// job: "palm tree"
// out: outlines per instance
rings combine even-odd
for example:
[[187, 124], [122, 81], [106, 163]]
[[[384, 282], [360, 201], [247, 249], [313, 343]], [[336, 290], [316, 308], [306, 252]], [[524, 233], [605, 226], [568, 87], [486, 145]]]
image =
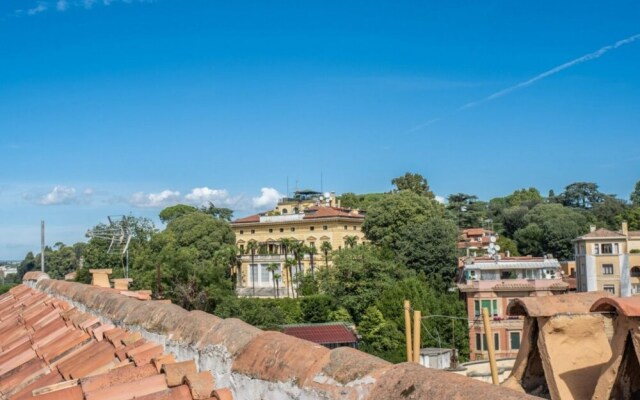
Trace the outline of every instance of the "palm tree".
[[279, 273], [275, 273], [274, 272], [273, 277], [276, 287], [276, 298], [280, 297], [279, 296], [279, 281], [281, 277], [281, 274]]
[[317, 254], [317, 250], [315, 246], [305, 246], [305, 251], [308, 255], [309, 253], [310, 263], [310, 267], [313, 279], [315, 277], [314, 272], [314, 255]]
[[289, 286], [291, 286], [291, 295], [295, 294], [293, 291], [293, 282], [292, 267], [296, 265], [296, 261], [287, 257], [285, 257], [285, 267], [287, 271], [287, 295], [289, 298]]
[[251, 264], [250, 269], [251, 267], [252, 283], [252, 293], [255, 298], [255, 269], [254, 271], [255, 263], [255, 255], [257, 248], [258, 250], [258, 245], [256, 241], [252, 240], [248, 242], [247, 246], [247, 250], [250, 252], [251, 256]]
[[280, 265], [274, 262], [272, 263], [270, 263], [267, 267], [267, 269], [272, 275], [274, 286], [275, 291], [276, 290], [275, 295], [276, 299], [278, 297], [278, 293], [277, 292], [275, 274], [276, 276], [276, 271], [278, 270], [279, 266]]
[[332, 250], [332, 246], [330, 242], [326, 241], [324, 241], [321, 245], [320, 250], [323, 252], [325, 261], [325, 267], [328, 268], [328, 258], [329, 252], [333, 251]]
[[352, 236], [347, 236], [345, 239], [345, 243], [346, 247], [353, 248], [357, 245], [358, 237], [354, 235]]

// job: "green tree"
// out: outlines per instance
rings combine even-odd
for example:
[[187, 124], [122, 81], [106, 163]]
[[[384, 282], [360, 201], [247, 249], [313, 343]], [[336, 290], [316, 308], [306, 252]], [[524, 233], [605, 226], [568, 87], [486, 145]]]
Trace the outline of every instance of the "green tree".
[[501, 252], [510, 254], [510, 256], [519, 256], [520, 254], [518, 250], [517, 244], [515, 241], [504, 236], [499, 236], [497, 240], [497, 244], [500, 246]]
[[429, 222], [407, 225], [401, 233], [401, 237], [398, 242], [398, 256], [401, 263], [417, 272], [424, 273], [431, 284], [445, 292], [450, 286], [458, 270], [457, 244], [458, 232], [455, 222], [442, 218], [432, 218]]
[[305, 253], [309, 255], [311, 274], [312, 277], [315, 277], [315, 269], [314, 256], [318, 253], [316, 247], [312, 245], [313, 246], [305, 246], [304, 249]]
[[569, 207], [585, 209], [589, 209], [598, 203], [602, 202], [604, 198], [604, 194], [599, 191], [597, 184], [588, 182], [577, 182], [566, 186], [565, 190], [561, 195], [563, 205]]
[[586, 217], [579, 211], [556, 204], [539, 204], [527, 213], [525, 217], [526, 226], [516, 232], [515, 237], [520, 253], [540, 256], [550, 254], [561, 260], [573, 259], [574, 253], [571, 241], [586, 231], [588, 223]]
[[398, 249], [398, 243], [401, 238], [401, 233], [407, 225], [424, 223], [435, 217], [444, 217], [444, 207], [436, 201], [417, 194], [411, 191], [404, 190], [388, 196], [379, 202], [372, 205], [368, 211], [364, 221], [362, 229], [366, 236], [372, 243], [389, 248], [395, 251]]
[[530, 188], [526, 189], [520, 189], [515, 191], [510, 195], [506, 197], [507, 202], [510, 207], [514, 207], [523, 206], [530, 209], [543, 202], [543, 199], [539, 191], [535, 188]]
[[325, 264], [325, 268], [328, 268], [329, 254], [332, 250], [332, 246], [330, 242], [326, 241], [323, 241], [320, 248], [322, 252], [324, 255]]
[[350, 249], [344, 249], [333, 254], [333, 267], [318, 272], [318, 280], [320, 292], [328, 295], [339, 300], [339, 306], [346, 308], [357, 323], [368, 306], [375, 303], [376, 299], [397, 280], [407, 276], [411, 271], [396, 262], [392, 253], [372, 245], [366, 244]]
[[34, 255], [31, 251], [26, 254], [24, 260], [20, 264], [17, 270], [18, 274], [19, 281], [21, 281], [25, 273], [31, 271], [35, 270], [39, 268], [37, 264], [36, 265], [36, 260]]
[[159, 217], [162, 223], [166, 224], [175, 219], [184, 215], [195, 212], [199, 212], [197, 208], [189, 205], [181, 204], [176, 204], [178, 205], [171, 206], [164, 209], [160, 212]]
[[215, 206], [212, 202], [207, 202], [209, 203], [198, 210], [204, 213], [211, 215], [215, 218], [219, 219], [230, 222], [233, 216], [233, 211], [228, 208], [220, 208]]
[[427, 181], [423, 176], [417, 173], [410, 173], [408, 172], [403, 176], [392, 179], [391, 183], [396, 186], [395, 191], [410, 191], [419, 195], [432, 199], [436, 198], [431, 191]]
[[167, 288], [165, 296], [186, 309], [201, 309], [212, 312], [227, 297], [234, 295], [229, 265], [237, 251], [234, 246], [235, 236], [227, 222], [201, 212], [183, 214], [170, 221], [164, 231], [153, 234], [147, 246], [135, 253], [135, 268], [131, 270], [135, 288], [156, 288], [157, 269], [160, 265], [162, 287]]
[[456, 222], [459, 228], [470, 228], [482, 226], [483, 220], [487, 218], [487, 203], [479, 201], [477, 197], [478, 196], [462, 193], [448, 195], [446, 208], [448, 212]]
[[279, 268], [279, 264], [275, 263], [271, 263], [267, 266], [267, 270], [272, 274], [272, 278], [274, 286], [275, 297], [278, 298], [278, 290], [276, 278], [276, 274]]
[[635, 206], [640, 206], [640, 181], [637, 181], [634, 187], [634, 189], [630, 195], [630, 199], [631, 203]]
[[591, 210], [591, 214], [595, 217], [597, 224], [611, 230], [616, 230], [620, 228], [620, 224], [618, 221], [618, 216], [623, 215], [628, 207], [624, 201], [613, 196], [608, 195], [604, 195], [601, 202], [594, 205]]
[[352, 236], [347, 236], [345, 239], [345, 246], [349, 248], [352, 248], [356, 246], [357, 245], [358, 237], [355, 235], [350, 235]]
[[[369, 353], [383, 358], [390, 359], [396, 358], [398, 353], [403, 349], [404, 337], [393, 322], [386, 320], [378, 308], [374, 306], [371, 306], [366, 309], [358, 326], [358, 332], [362, 335], [361, 349]], [[396, 361], [399, 363], [402, 359]]]
[[329, 295], [325, 294], [316, 294], [303, 297], [300, 300], [300, 304], [303, 320], [309, 323], [321, 323], [330, 321], [330, 314], [337, 310], [337, 300]]

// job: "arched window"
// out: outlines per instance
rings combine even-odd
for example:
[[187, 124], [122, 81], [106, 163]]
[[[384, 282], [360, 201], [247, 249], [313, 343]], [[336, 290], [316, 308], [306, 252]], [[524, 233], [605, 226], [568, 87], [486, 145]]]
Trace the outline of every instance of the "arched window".
[[282, 210], [282, 214], [288, 214], [288, 210], [285, 208], [283, 209]]
[[640, 277], [640, 266], [634, 266], [631, 270], [631, 276], [634, 277]]

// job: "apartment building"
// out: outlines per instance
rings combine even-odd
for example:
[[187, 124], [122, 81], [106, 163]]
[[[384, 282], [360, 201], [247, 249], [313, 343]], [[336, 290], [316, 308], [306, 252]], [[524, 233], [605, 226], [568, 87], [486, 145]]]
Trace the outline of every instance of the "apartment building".
[[[276, 295], [274, 285], [274, 275], [280, 276], [278, 295], [293, 295], [286, 289], [290, 280], [296, 277], [296, 268], [291, 268], [291, 277], [285, 266], [285, 258], [293, 258], [282, 240], [304, 244], [308, 249], [314, 247], [315, 251], [306, 252], [300, 263], [302, 267], [301, 272], [305, 274], [313, 270], [330, 265], [330, 261], [325, 259], [323, 244], [328, 243], [333, 251], [364, 242], [362, 227], [365, 212], [341, 207], [334, 193], [324, 193], [307, 190], [295, 192], [294, 196], [281, 199], [273, 210], [238, 219], [232, 222], [231, 226], [236, 236], [236, 244], [241, 253], [241, 272], [238, 276], [237, 291], [239, 295], [263, 297], [272, 297]], [[269, 270], [273, 264], [277, 264], [277, 270]], [[254, 242], [253, 251], [249, 242]]]
[[613, 231], [602, 228], [598, 229], [593, 224], [590, 228], [590, 232], [579, 237], [574, 240], [576, 265], [577, 291], [583, 292], [603, 290], [618, 296], [626, 297], [640, 294], [640, 231], [629, 231], [627, 222], [622, 222], [620, 231]]
[[518, 297], [541, 296], [561, 294], [566, 292], [568, 284], [563, 282], [560, 263], [555, 259], [543, 257], [467, 257], [460, 260], [461, 278], [458, 287], [462, 296], [465, 300], [469, 322], [470, 360], [479, 360], [488, 358], [488, 351], [485, 330], [482, 323], [482, 309], [487, 307], [491, 320], [491, 327], [494, 338], [494, 345], [497, 358], [508, 358], [517, 356], [522, 337], [523, 320], [516, 316], [507, 316], [507, 306], [511, 300]]

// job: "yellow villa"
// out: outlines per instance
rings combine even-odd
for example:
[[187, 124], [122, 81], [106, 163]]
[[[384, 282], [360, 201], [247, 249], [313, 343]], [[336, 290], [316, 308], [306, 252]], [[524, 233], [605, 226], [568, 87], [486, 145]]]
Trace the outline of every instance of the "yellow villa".
[[[300, 263], [300, 274], [315, 273], [316, 269], [330, 265], [324, 254], [328, 243], [334, 251], [351, 245], [363, 243], [364, 237], [362, 226], [365, 214], [360, 210], [342, 208], [336, 198], [335, 193], [322, 193], [308, 190], [295, 192], [294, 196], [281, 199], [274, 210], [238, 219], [232, 222], [231, 226], [236, 236], [236, 244], [241, 253], [241, 273], [237, 275], [237, 291], [240, 296], [273, 297], [277, 294], [274, 285], [274, 276], [278, 277], [278, 296], [294, 295], [287, 288], [289, 281], [289, 271], [285, 266], [285, 258], [292, 259], [291, 249], [286, 248], [287, 241], [297, 243], [316, 250], [305, 251]], [[295, 278], [298, 268], [291, 268], [291, 274]], [[273, 271], [273, 263], [278, 267]]]
[[592, 226], [589, 233], [574, 239], [577, 277], [577, 290], [581, 292], [603, 290], [622, 297], [640, 294], [640, 231], [629, 231], [627, 223], [623, 222], [620, 231], [612, 231]]

